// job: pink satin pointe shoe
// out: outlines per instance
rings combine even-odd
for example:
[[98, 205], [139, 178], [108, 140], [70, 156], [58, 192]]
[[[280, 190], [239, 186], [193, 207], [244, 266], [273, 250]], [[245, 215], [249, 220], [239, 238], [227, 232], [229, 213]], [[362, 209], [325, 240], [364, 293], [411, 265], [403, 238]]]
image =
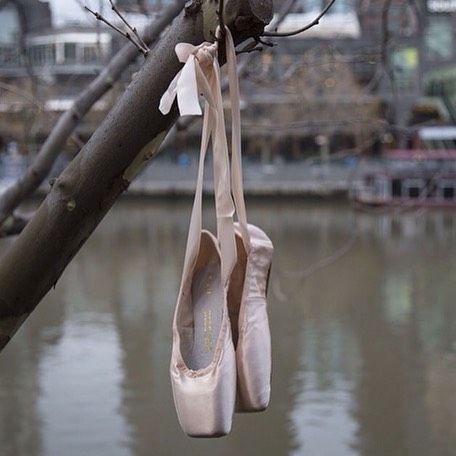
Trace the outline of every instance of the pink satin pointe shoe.
[[226, 35], [227, 62], [232, 114], [232, 135], [231, 184], [238, 221], [235, 225], [237, 256], [237, 261], [231, 276], [228, 297], [228, 305], [236, 354], [237, 372], [237, 399], [236, 412], [255, 412], [264, 410], [269, 405], [271, 386], [271, 341], [267, 310], [266, 295], [273, 251], [273, 245], [268, 237], [260, 228], [247, 223], [247, 218], [244, 198], [242, 172], [240, 109], [235, 50], [229, 31]]
[[194, 267], [183, 280], [182, 290], [178, 299], [173, 329], [173, 350], [170, 370], [175, 404], [180, 424], [185, 433], [193, 437], [217, 437], [230, 433], [235, 398], [236, 384], [236, 374], [235, 357], [227, 308], [227, 292], [222, 285], [220, 252], [216, 238], [204, 229], [201, 233], [199, 253]]
[[[176, 96], [181, 114], [197, 114], [200, 110], [197, 94], [202, 93], [205, 99], [202, 137], [197, 182], [190, 224], [181, 283], [173, 324], [173, 344], [170, 371], [174, 400], [180, 424], [185, 433], [193, 437], [218, 437], [230, 433], [236, 398], [236, 362], [227, 305], [227, 299], [229, 280], [236, 261], [236, 248], [233, 217], [234, 205], [231, 197], [229, 161], [217, 55], [217, 44], [205, 43], [199, 46], [181, 43], [176, 46], [176, 53], [184, 66], [162, 98], [160, 108], [164, 114], [168, 111]], [[213, 151], [215, 205], [217, 221], [217, 238], [202, 228], [202, 194], [205, 157], [210, 137]]]
[[267, 309], [266, 297], [273, 252], [273, 245], [267, 235], [259, 228], [251, 224], [247, 226], [250, 237], [250, 250], [247, 254], [243, 241], [240, 226], [237, 222], [235, 226], [238, 259], [232, 274], [228, 296], [228, 305], [232, 329], [233, 340], [236, 352], [237, 380], [238, 378], [236, 412], [257, 412], [265, 410], [269, 404], [271, 387], [271, 341]]
[[[242, 184], [239, 92], [237, 80], [234, 44], [230, 32], [226, 29], [226, 44], [232, 116], [232, 165], [230, 170], [217, 56], [217, 44], [204, 43], [197, 47], [183, 43], [176, 46], [176, 53], [184, 66], [162, 98], [160, 108], [164, 114], [168, 113], [176, 95], [181, 114], [199, 114], [198, 94], [202, 93], [205, 99], [202, 138], [197, 183], [189, 230], [182, 279], [173, 324], [173, 345], [170, 369], [174, 400], [180, 424], [185, 433], [194, 437], [218, 437], [230, 432], [236, 397], [236, 385], [238, 389], [238, 410], [243, 411], [260, 411], [268, 406], [270, 393], [271, 361], [271, 346], [266, 305], [266, 290], [272, 255], [272, 243], [262, 230], [247, 223]], [[202, 195], [204, 164], [209, 138], [211, 138], [214, 158], [214, 187], [217, 224], [217, 237], [202, 229]], [[233, 219], [235, 208], [239, 222], [234, 224]], [[230, 322], [229, 309], [233, 318]]]

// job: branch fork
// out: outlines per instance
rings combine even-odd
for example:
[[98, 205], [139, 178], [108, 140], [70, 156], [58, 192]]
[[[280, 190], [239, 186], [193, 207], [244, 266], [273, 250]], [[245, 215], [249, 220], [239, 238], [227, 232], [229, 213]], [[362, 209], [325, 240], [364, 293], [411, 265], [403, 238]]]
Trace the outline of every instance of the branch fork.
[[131, 42], [139, 51], [142, 54], [146, 57], [150, 50], [147, 45], [141, 37], [137, 30], [137, 28], [132, 26], [118, 9], [114, 3], [113, 0], [109, 0], [110, 5], [112, 10], [126, 26], [128, 30], [123, 30], [111, 22], [98, 12], [92, 10], [87, 6], [83, 7], [90, 13], [98, 20], [104, 23], [121, 35]]

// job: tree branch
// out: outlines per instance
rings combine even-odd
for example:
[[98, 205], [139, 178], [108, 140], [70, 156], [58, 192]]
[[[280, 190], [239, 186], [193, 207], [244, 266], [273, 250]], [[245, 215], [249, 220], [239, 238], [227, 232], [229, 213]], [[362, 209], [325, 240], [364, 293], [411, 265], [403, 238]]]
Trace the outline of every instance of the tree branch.
[[113, 0], [109, 0], [112, 9], [121, 20], [134, 35], [140, 46], [146, 53], [146, 55], [149, 50], [149, 49], [147, 45], [143, 40], [139, 34], [136, 28], [137, 27], [132, 27], [129, 23], [117, 8], [113, 2]]
[[[35, 191], [48, 175], [56, 159], [61, 152], [66, 142], [84, 116], [99, 99], [112, 88], [114, 82], [117, 81], [126, 68], [137, 58], [137, 50], [132, 44], [126, 44], [111, 60], [105, 68], [76, 99], [70, 109], [62, 114], [30, 166], [20, 178], [3, 192], [0, 198], [0, 226], [13, 212], [25, 198], [29, 196]], [[164, 9], [162, 13], [145, 31], [144, 40], [151, 45], [178, 14], [182, 10], [185, 0], [176, 0]]]
[[[210, 30], [203, 26], [203, 14], [212, 13], [213, 2], [207, 1], [202, 4], [201, 10], [190, 15], [183, 12], [173, 24], [164, 38], [158, 43], [140, 71], [116, 105], [79, 153], [53, 185], [50, 192], [32, 219], [0, 261], [0, 349], [6, 345], [13, 335], [43, 297], [57, 281], [65, 268], [136, 174], [156, 152], [161, 141], [177, 117], [176, 104], [167, 116], [163, 116], [158, 110], [160, 98], [182, 66], [176, 57], [174, 50], [177, 43], [184, 42], [198, 44], [208, 39]], [[264, 0], [242, 0], [238, 17], [242, 16], [242, 20], [231, 25], [236, 42], [259, 35], [272, 15], [272, 3]]]
[[284, 33], [277, 32], [273, 32], [265, 31], [261, 36], [276, 37], [288, 37], [296, 35], [308, 30], [313, 27], [319, 24], [319, 22], [321, 19], [329, 10], [335, 2], [337, 0], [331, 0], [318, 16], [310, 23], [303, 27], [297, 30], [290, 32], [282, 32]]
[[[136, 41], [129, 33], [124, 31], [109, 21], [103, 16], [99, 13], [92, 10], [89, 7], [85, 6], [83, 7], [90, 13], [98, 20], [104, 23], [131, 42], [139, 51], [141, 53], [146, 56], [148, 52], [148, 48], [144, 49], [139, 42]], [[118, 13], [119, 17], [126, 22], [123, 17]]]

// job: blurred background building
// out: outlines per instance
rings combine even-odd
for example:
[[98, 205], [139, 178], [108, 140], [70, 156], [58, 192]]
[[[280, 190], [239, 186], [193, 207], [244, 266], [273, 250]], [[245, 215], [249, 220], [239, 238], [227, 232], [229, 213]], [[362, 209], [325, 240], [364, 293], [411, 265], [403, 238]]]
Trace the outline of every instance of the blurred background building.
[[[279, 163], [294, 163], [316, 157], [323, 163], [342, 157], [348, 166], [358, 156], [379, 156], [388, 149], [456, 149], [456, 97], [456, 3], [452, 0], [337, 0], [318, 26], [293, 37], [271, 39], [272, 47], [265, 46], [264, 51], [243, 55], [239, 62], [243, 68], [241, 81], [244, 149], [248, 161], [271, 165]], [[69, 9], [63, 21], [62, 2], [33, 0], [5, 0], [0, 2], [0, 144], [4, 151], [7, 145], [25, 156], [32, 157], [51, 130], [60, 114], [71, 107], [73, 101], [99, 72], [125, 41], [85, 12], [80, 0], [66, 0]], [[94, 107], [78, 126], [67, 145], [67, 153], [70, 157], [82, 147], [131, 79], [134, 67]], [[198, 148], [200, 127], [196, 122], [179, 132], [169, 144], [169, 159], [182, 165], [192, 161]], [[289, 32], [313, 20], [325, 6], [325, 0], [296, 0], [290, 12], [278, 27], [278, 32]], [[168, 0], [118, 0], [117, 5], [138, 28], [144, 27]], [[110, 13], [108, 2], [93, 0], [87, 4], [106, 15]], [[277, 12], [285, 2], [279, 0], [276, 5]]]

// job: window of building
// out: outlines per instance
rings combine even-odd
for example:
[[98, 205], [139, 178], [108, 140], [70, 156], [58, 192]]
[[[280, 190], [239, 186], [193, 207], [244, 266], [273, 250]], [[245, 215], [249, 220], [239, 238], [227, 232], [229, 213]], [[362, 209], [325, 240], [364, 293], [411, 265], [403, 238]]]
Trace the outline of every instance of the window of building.
[[393, 179], [392, 182], [392, 196], [395, 197], [401, 197], [402, 195], [402, 183], [401, 179]]
[[443, 195], [444, 199], [454, 199], [455, 195], [455, 188], [452, 186], [445, 186], [443, 189]]
[[413, 187], [409, 187], [409, 197], [412, 198], [419, 198], [420, 196], [421, 190], [420, 188], [416, 186], [411, 186]]
[[404, 179], [403, 188], [405, 191], [405, 196], [408, 196], [410, 198], [420, 198], [424, 193], [425, 187], [425, 183], [423, 179]]
[[20, 33], [20, 28], [18, 16], [15, 7], [5, 6], [2, 10], [0, 16], [0, 43], [6, 43], [13, 44], [17, 42], [17, 39]]
[[90, 63], [97, 62], [98, 58], [98, 48], [96, 44], [85, 44], [83, 47], [83, 59], [84, 63]]
[[65, 43], [64, 48], [64, 58], [67, 63], [76, 61], [76, 44], [74, 43]]
[[443, 197], [443, 199], [450, 200], [454, 199], [456, 195], [456, 187], [455, 183], [451, 180], [447, 179], [442, 179], [439, 183], [439, 185], [441, 189], [441, 197]]
[[34, 65], [40, 66], [54, 64], [55, 62], [55, 57], [56, 53], [55, 44], [43, 44], [41, 45], [34, 45], [29, 49], [31, 60]]
[[424, 36], [426, 54], [430, 60], [449, 60], [453, 55], [453, 29], [450, 17], [440, 16], [430, 16], [429, 19], [428, 25], [425, 31], [425, 38]]

